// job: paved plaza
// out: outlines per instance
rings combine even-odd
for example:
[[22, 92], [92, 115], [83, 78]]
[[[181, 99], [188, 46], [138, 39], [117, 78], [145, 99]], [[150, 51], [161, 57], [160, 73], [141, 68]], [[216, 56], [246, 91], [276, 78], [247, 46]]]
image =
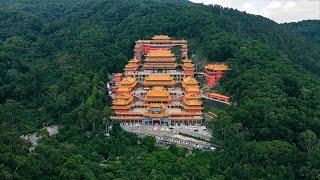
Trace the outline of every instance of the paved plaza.
[[215, 148], [208, 142], [212, 138], [211, 134], [207, 130], [205, 126], [158, 126], [142, 125], [136, 124], [138, 125], [120, 125], [125, 131], [130, 132], [136, 134], [140, 136], [152, 136], [156, 138], [157, 142], [161, 143], [170, 144], [176, 144], [185, 147], [189, 148], [208, 149], [214, 150]]

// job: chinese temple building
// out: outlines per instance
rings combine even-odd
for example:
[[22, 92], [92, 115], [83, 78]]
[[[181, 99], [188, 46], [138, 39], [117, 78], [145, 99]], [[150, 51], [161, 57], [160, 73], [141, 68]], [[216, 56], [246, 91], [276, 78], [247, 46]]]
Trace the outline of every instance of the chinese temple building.
[[176, 66], [174, 54], [172, 54], [170, 49], [166, 50], [150, 50], [148, 53], [143, 66], [145, 70], [152, 70], [157, 72], [161, 71], [172, 70], [176, 69]]
[[135, 73], [138, 69], [139, 65], [139, 61], [136, 59], [131, 59], [125, 67], [124, 71], [126, 72]]
[[168, 87], [173, 87], [175, 84], [174, 80], [170, 75], [164, 74], [151, 74], [147, 76], [144, 81], [143, 84], [144, 87], [163, 86]]
[[[190, 125], [198, 125], [202, 124], [203, 118], [203, 109], [201, 88], [195, 77], [195, 66], [188, 57], [187, 52], [187, 41], [183, 40], [175, 40], [166, 35], [157, 35], [148, 40], [137, 40], [134, 50], [134, 56], [124, 68], [124, 73], [115, 73], [113, 80], [113, 85], [111, 89], [114, 99], [112, 103], [115, 115], [111, 117], [111, 120], [126, 124], [168, 125], [175, 125], [179, 124]], [[229, 68], [223, 64], [206, 65], [206, 75], [208, 86], [213, 87]], [[172, 51], [177, 45], [180, 49], [182, 59], [181, 63], [178, 63], [175, 56]], [[228, 97], [217, 94], [211, 93], [209, 99], [216, 99], [220, 101], [229, 101]], [[183, 68], [177, 68], [178, 65]]]
[[[113, 91], [115, 95], [113, 102], [113, 107], [115, 115], [110, 118], [114, 121], [120, 121], [120, 123], [127, 123], [131, 124], [136, 123], [141, 124], [160, 125], [165, 124], [169, 125], [184, 124], [201, 124], [203, 119], [202, 115], [202, 102], [200, 99], [200, 87], [197, 81], [194, 77], [195, 68], [193, 62], [187, 58], [187, 41], [183, 40], [174, 40], [170, 37], [165, 35], [157, 35], [148, 40], [140, 40], [136, 42], [134, 53], [134, 58], [128, 61], [128, 63], [124, 68], [124, 74], [118, 73], [114, 75], [114, 84]], [[175, 56], [170, 49], [180, 46], [181, 56], [183, 59], [181, 64], [178, 64]], [[179, 65], [181, 65], [182, 70], [175, 68]]]
[[188, 76], [194, 76], [195, 67], [193, 63], [192, 65], [192, 61], [188, 59], [186, 59], [182, 61], [183, 63], [182, 67], [185, 75]]
[[140, 40], [136, 41], [136, 43], [134, 51], [135, 57], [139, 60], [140, 60], [148, 53], [152, 50], [170, 50], [175, 46], [181, 46], [181, 56], [185, 58], [187, 58], [187, 41], [185, 40], [175, 40], [170, 37], [166, 35], [156, 35], [151, 38], [151, 40]]
[[229, 70], [228, 66], [222, 63], [220, 64], [210, 64], [205, 67], [206, 71], [205, 73], [206, 75], [207, 83], [208, 87], [214, 87], [216, 85], [220, 78], [222, 78], [227, 71], [229, 71]]

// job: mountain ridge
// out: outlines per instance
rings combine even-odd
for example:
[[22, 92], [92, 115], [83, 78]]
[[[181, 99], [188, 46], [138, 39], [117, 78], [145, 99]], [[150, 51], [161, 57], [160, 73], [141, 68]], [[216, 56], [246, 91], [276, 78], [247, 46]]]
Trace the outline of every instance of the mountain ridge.
[[[183, 1], [107, 0], [74, 1], [6, 0], [0, 10], [0, 154], [0, 176], [9, 179], [34, 179], [40, 177], [46, 179], [111, 179], [115, 178], [146, 179], [206, 179], [210, 178], [231, 179], [257, 179], [261, 178], [280, 179], [315, 179], [319, 176], [320, 88], [319, 75], [320, 71], [319, 58], [320, 52], [318, 44], [313, 42], [319, 35], [316, 26], [304, 25], [305, 22], [289, 24], [278, 24], [269, 19], [218, 6], [208, 6]], [[121, 71], [129, 59], [133, 57], [132, 49], [136, 40], [149, 38], [155, 34], [167, 34], [173, 37], [188, 39], [189, 44], [189, 57], [200, 67], [211, 62], [224, 62], [232, 68], [212, 91], [218, 91], [230, 96], [237, 106], [229, 107], [218, 107], [205, 104], [205, 112], [215, 112], [218, 117], [215, 121], [210, 121], [206, 124], [213, 132], [213, 142], [222, 146], [214, 152], [194, 151], [191, 156], [185, 149], [171, 146], [167, 149], [162, 149], [155, 146], [155, 140], [151, 138], [140, 138], [124, 132], [116, 124], [109, 139], [104, 136], [105, 121], [112, 113], [111, 100], [105, 91], [108, 74]], [[59, 125], [59, 134], [55, 137], [48, 137], [44, 132], [41, 141], [34, 152], [29, 152], [29, 144], [20, 140], [19, 135], [37, 132], [44, 124]]]

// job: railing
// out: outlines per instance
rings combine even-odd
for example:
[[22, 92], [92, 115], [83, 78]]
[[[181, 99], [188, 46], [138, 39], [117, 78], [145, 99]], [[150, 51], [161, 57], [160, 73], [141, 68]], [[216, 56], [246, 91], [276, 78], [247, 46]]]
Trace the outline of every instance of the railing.
[[228, 105], [231, 105], [231, 103], [218, 99], [217, 98], [213, 98], [206, 96], [202, 94], [201, 97], [202, 98], [209, 100], [210, 100], [220, 103]]
[[184, 97], [183, 96], [185, 95], [178, 95], [180, 96], [176, 96], [171, 99], [174, 100]]
[[130, 116], [111, 116], [110, 119], [113, 120], [142, 120], [143, 118], [144, 117]]
[[194, 72], [195, 75], [205, 75], [207, 73], [201, 72]]

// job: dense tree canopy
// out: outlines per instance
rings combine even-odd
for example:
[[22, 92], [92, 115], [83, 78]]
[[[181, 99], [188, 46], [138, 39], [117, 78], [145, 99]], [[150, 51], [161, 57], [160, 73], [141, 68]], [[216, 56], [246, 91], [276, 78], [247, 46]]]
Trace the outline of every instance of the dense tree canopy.
[[[84, 179], [209, 179], [256, 179], [260, 178], [275, 179], [299, 179], [303, 178], [316, 179], [320, 177], [320, 85], [320, 73], [319, 20], [288, 24], [278, 24], [266, 18], [218, 6], [207, 6], [188, 2], [184, 0], [80, 0], [1, 0], [0, 5], [0, 177], [7, 179]], [[213, 152], [193, 150], [192, 155], [185, 149], [174, 146], [164, 149], [156, 147], [154, 138], [140, 138], [122, 131], [116, 124], [109, 138], [104, 136], [104, 122], [112, 112], [110, 108], [110, 99], [105, 91], [108, 74], [121, 71], [123, 67], [132, 56], [132, 50], [135, 40], [149, 38], [155, 34], [167, 34], [174, 37], [189, 40], [189, 54], [200, 69], [205, 62], [226, 62], [232, 69], [220, 82], [217, 89], [232, 97], [235, 107], [206, 107], [206, 111], [215, 111], [218, 115], [216, 121], [207, 123], [214, 133], [213, 142], [220, 145], [217, 151]], [[55, 137], [44, 135], [39, 144], [33, 152], [29, 152], [29, 144], [20, 140], [19, 135], [37, 131], [42, 127], [43, 123], [58, 124], [61, 132]]]

